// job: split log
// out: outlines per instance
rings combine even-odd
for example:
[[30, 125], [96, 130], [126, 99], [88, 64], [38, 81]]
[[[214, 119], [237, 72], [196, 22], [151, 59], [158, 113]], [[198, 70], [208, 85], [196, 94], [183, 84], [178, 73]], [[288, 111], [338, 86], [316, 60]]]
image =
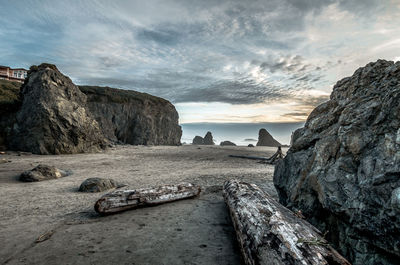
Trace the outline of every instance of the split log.
[[323, 238], [318, 230], [306, 221], [298, 217], [292, 212], [280, 204], [260, 189], [255, 185], [236, 181], [237, 180], [229, 180], [224, 183], [223, 195], [226, 203], [229, 209], [232, 220], [246, 265], [264, 264], [285, 265], [289, 264], [298, 265], [318, 265], [322, 264], [349, 265], [351, 264], [329, 245], [327, 241]]
[[143, 206], [151, 206], [188, 198], [194, 197], [200, 194], [201, 188], [190, 183], [182, 183], [177, 185], [166, 185], [155, 188], [148, 188], [132, 190], [119, 190], [104, 195], [96, 202], [94, 207], [96, 212], [103, 214], [115, 213]]

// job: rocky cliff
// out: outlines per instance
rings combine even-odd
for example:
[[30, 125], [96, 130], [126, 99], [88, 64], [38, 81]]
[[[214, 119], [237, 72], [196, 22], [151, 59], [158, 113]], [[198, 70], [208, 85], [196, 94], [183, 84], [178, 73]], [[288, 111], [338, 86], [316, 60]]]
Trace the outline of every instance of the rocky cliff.
[[24, 84], [21, 89], [20, 95], [21, 105], [16, 115], [14, 123], [7, 137], [9, 147], [14, 150], [28, 151], [37, 154], [61, 154], [78, 153], [98, 150], [104, 148], [107, 142], [98, 124], [86, 109], [86, 96], [72, 82], [69, 78], [60, 73], [54, 65], [44, 64], [38, 66], [33, 66], [30, 70]]
[[87, 105], [90, 111], [99, 124], [108, 139], [134, 145], [179, 145], [182, 133], [181, 128], [178, 123], [179, 116], [174, 106], [167, 100], [147, 94], [134, 91], [117, 89], [106, 87], [80, 86], [81, 91], [86, 94], [88, 101]]
[[75, 153], [99, 150], [105, 147], [110, 140], [115, 142], [133, 144], [174, 145], [179, 145], [182, 132], [178, 122], [178, 115], [173, 105], [166, 100], [146, 94], [132, 91], [109, 88], [84, 86], [80, 87], [75, 86], [69, 78], [61, 74], [54, 65], [44, 64], [31, 67], [26, 82], [20, 89], [20, 84], [0, 79], [0, 149], [9, 149], [25, 151], [41, 154]]
[[354, 264], [364, 265], [381, 264], [398, 264], [400, 257], [400, 62], [396, 63], [380, 60], [357, 70], [352, 76], [340, 80], [334, 87], [329, 101], [315, 108], [308, 118], [304, 128], [299, 129], [292, 135], [292, 144], [285, 158], [276, 165], [274, 176], [274, 183], [279, 195], [280, 202], [294, 210], [301, 210], [304, 216], [321, 230], [328, 233], [327, 238]]

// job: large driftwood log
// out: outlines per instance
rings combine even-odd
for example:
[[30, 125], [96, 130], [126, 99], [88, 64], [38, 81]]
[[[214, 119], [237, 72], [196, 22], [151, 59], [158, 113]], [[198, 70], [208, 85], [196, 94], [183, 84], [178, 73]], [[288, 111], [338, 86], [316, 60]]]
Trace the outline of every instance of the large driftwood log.
[[166, 185], [155, 188], [149, 188], [133, 190], [121, 190], [112, 192], [104, 195], [96, 202], [94, 207], [97, 212], [103, 214], [113, 213], [127, 210], [139, 207], [140, 206], [148, 206], [160, 204], [193, 197], [199, 195], [201, 188], [190, 183], [183, 183], [176, 185]]
[[297, 217], [295, 214], [280, 204], [260, 189], [255, 185], [236, 181], [237, 180], [229, 180], [224, 183], [223, 195], [231, 216], [244, 259], [247, 265], [265, 264], [272, 265], [299, 265], [318, 265], [322, 264], [347, 265], [351, 264], [334, 250], [320, 234], [318, 230], [306, 221]]
[[270, 159], [265, 157], [250, 156], [234, 155], [229, 155], [229, 157], [238, 158], [248, 159], [255, 160], [260, 160], [267, 161]]
[[275, 164], [284, 157], [280, 146], [277, 150], [272, 156], [268, 158], [264, 157], [251, 156], [233, 155], [229, 155], [229, 157], [240, 158], [256, 160], [260, 160], [264, 162], [265, 163], [271, 164]]

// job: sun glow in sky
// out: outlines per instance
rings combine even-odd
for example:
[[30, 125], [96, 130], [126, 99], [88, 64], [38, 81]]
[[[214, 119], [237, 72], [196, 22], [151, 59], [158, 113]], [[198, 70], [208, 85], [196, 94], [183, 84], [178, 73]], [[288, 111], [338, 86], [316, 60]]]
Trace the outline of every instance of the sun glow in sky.
[[328, 99], [333, 86], [339, 79], [351, 75], [357, 68], [377, 59], [400, 60], [400, 3], [396, 0], [286, 0], [254, 1], [236, 0], [228, 1], [206, 0], [201, 1], [187, 0], [110, 1], [100, 0], [75, 1], [45, 0], [16, 1], [0, 0], [0, 64], [15, 67], [27, 67], [44, 62], [54, 63], [77, 84], [99, 85], [138, 90], [168, 99], [177, 107], [181, 123], [202, 122], [280, 122], [303, 121], [315, 106]]

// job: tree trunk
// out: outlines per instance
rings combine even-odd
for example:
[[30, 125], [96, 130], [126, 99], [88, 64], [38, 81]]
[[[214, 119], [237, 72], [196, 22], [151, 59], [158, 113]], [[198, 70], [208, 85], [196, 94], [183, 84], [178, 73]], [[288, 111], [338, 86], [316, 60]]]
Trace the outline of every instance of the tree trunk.
[[200, 194], [201, 188], [198, 186], [188, 183], [182, 183], [177, 185], [166, 185], [155, 188], [151, 188], [132, 190], [121, 190], [112, 192], [104, 195], [96, 202], [94, 207], [97, 212], [103, 214], [113, 213], [127, 210], [139, 207], [140, 206], [150, 206], [165, 203], [196, 196]]
[[237, 180], [229, 180], [224, 183], [223, 195], [231, 216], [244, 259], [247, 265], [265, 264], [278, 265], [295, 265], [299, 264], [310, 265], [330, 264], [339, 265], [351, 265], [348, 261], [335, 251], [321, 235], [319, 231], [306, 221], [298, 217], [292, 212], [273, 199], [255, 185], [236, 181]]

